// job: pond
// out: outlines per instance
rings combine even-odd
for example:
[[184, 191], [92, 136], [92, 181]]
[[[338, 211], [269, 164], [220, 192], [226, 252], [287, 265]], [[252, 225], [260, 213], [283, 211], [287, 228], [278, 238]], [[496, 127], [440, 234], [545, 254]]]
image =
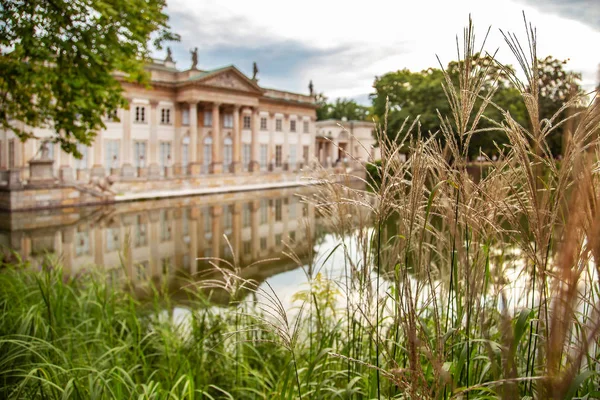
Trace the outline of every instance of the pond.
[[[301, 290], [307, 279], [307, 271], [317, 265], [318, 271], [336, 275], [343, 270], [343, 254], [329, 255], [338, 240], [314, 206], [302, 200], [302, 196], [309, 196], [319, 190], [313, 186], [285, 189], [162, 199], [98, 206], [0, 214], [0, 244], [7, 254], [17, 254], [34, 268], [42, 268], [43, 264], [60, 264], [67, 275], [76, 275], [98, 268], [104, 269], [109, 280], [116, 282], [128, 282], [141, 297], [152, 286], [167, 289], [177, 301], [186, 302], [185, 290], [191, 283], [220, 277], [212, 265], [219, 258], [221, 266], [239, 268], [239, 277], [263, 284], [267, 281], [283, 302], [290, 305], [293, 294]], [[226, 304], [231, 300], [229, 294], [221, 289], [211, 293], [211, 301], [218, 304]]]

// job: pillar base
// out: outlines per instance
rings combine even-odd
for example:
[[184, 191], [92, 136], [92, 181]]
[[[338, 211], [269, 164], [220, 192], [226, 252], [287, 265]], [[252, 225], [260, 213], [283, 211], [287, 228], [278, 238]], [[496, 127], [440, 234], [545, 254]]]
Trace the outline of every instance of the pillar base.
[[196, 163], [188, 165], [188, 174], [193, 176], [197, 176], [201, 174], [202, 170], [202, 165], [198, 163]]
[[19, 189], [23, 187], [23, 184], [21, 180], [21, 170], [19, 169], [11, 169], [7, 171], [7, 185], [9, 189]]
[[173, 173], [175, 176], [179, 176], [186, 175], [186, 168], [184, 167], [180, 164], [175, 164], [173, 167]]
[[223, 169], [222, 163], [219, 163], [215, 162], [211, 164], [209, 170], [211, 174], [219, 174], [223, 173]]
[[238, 174], [238, 173], [242, 172], [242, 163], [240, 162], [234, 162], [232, 165], [232, 171], [234, 174]]
[[256, 161], [252, 161], [251, 163], [250, 161], [249, 170], [251, 172], [256, 173], [260, 172], [260, 164]]
[[99, 165], [94, 165], [91, 170], [90, 176], [93, 177], [104, 178], [105, 176], [105, 170], [103, 166]]
[[129, 163], [125, 163], [127, 164], [124, 164], [121, 170], [121, 176], [125, 178], [133, 178], [135, 175], [135, 168]]
[[148, 168], [144, 167], [138, 167], [137, 170], [137, 176], [142, 178], [146, 178], [148, 175]]
[[76, 180], [80, 182], [89, 182], [90, 178], [90, 171], [87, 169], [78, 169], [76, 172]]
[[113, 176], [120, 176], [121, 172], [121, 168], [111, 168], [110, 171], [110, 175]]
[[273, 163], [269, 163], [268, 166], [268, 170], [269, 172], [273, 172], [275, 167], [275, 164]]
[[288, 171], [289, 169], [289, 165], [288, 163], [284, 163], [283, 166], [283, 171]]
[[172, 178], [173, 176], [173, 167], [171, 166], [168, 166], [164, 167], [164, 176], [167, 178]]
[[69, 183], [74, 181], [74, 176], [73, 169], [69, 166], [61, 166], [59, 170], [59, 177], [61, 182]]
[[161, 174], [160, 167], [158, 164], [154, 163], [151, 163], [148, 169], [148, 174], [149, 178], [154, 179], [159, 178]]

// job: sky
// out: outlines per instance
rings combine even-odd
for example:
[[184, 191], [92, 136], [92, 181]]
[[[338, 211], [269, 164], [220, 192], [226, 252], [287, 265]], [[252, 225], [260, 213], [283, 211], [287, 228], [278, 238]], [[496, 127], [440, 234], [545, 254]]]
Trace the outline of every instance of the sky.
[[[567, 69], [582, 73], [583, 88], [591, 90], [597, 85], [600, 60], [600, 0], [371, 0], [367, 1], [309, 0], [296, 1], [282, 0], [168, 0], [167, 5], [171, 28], [182, 37], [179, 43], [170, 43], [178, 69], [188, 69], [191, 64], [190, 49], [198, 48], [198, 68], [208, 70], [232, 64], [248, 76], [252, 76], [252, 63], [257, 62], [259, 83], [263, 87], [308, 94], [308, 83], [312, 80], [316, 92], [323, 93], [331, 100], [340, 97], [351, 98], [367, 106], [375, 76], [406, 68], [415, 71], [439, 66], [436, 55], [444, 65], [456, 58], [456, 36], [462, 41], [462, 33], [471, 14], [475, 26], [477, 44], [481, 45], [487, 31], [491, 27], [484, 49], [492, 54], [498, 49], [497, 57], [501, 62], [516, 65], [516, 60], [506, 45], [500, 30], [514, 33], [526, 44], [526, 34], [522, 12], [537, 29], [539, 58], [551, 55], [560, 59], [569, 59]], [[154, 57], [164, 58], [165, 50], [155, 52]]]

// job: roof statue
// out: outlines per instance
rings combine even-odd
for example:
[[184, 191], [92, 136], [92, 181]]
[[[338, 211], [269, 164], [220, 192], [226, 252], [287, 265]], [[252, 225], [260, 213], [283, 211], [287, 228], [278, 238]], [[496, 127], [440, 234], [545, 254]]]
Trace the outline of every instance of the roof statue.
[[310, 97], [311, 96], [315, 95], [314, 94], [314, 88], [312, 80], [310, 80], [308, 88], [309, 88]]
[[259, 71], [258, 67], [256, 62], [253, 62], [253, 74], [252, 78], [253, 80], [257, 80], [257, 75]]
[[166, 48], [167, 52], [167, 56], [165, 60], [167, 62], [173, 62], [172, 53], [171, 48], [169, 47]]
[[197, 69], [198, 59], [198, 49], [197, 46], [194, 50], [190, 51], [192, 60], [192, 64], [191, 69]]

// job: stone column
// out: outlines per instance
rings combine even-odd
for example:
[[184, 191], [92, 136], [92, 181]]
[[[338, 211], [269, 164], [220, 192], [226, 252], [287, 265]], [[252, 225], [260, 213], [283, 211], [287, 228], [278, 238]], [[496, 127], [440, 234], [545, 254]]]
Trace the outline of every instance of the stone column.
[[188, 163], [188, 173], [191, 175], [196, 176], [201, 173], [201, 165], [198, 158], [198, 123], [197, 102], [190, 102], [189, 105], [190, 110], [189, 113], [189, 131], [190, 141], [188, 149], [188, 154], [189, 158]]
[[289, 138], [290, 132], [287, 128], [289, 123], [289, 115], [287, 114], [283, 116], [282, 125], [282, 129], [284, 137], [284, 143], [282, 147], [282, 162], [284, 171], [290, 170], [289, 161]]
[[158, 117], [158, 111], [157, 107], [158, 103], [156, 100], [151, 101], [150, 118], [150, 125], [149, 148], [149, 167], [148, 172], [150, 180], [151, 179], [160, 177], [160, 168], [158, 162]]
[[189, 221], [189, 233], [190, 237], [189, 252], [189, 260], [190, 264], [189, 267], [190, 274], [196, 274], [197, 272], [198, 242], [198, 218], [191, 213], [191, 217]]
[[274, 136], [273, 132], [275, 127], [274, 117], [274, 113], [269, 113], [268, 120], [269, 122], [267, 127], [268, 129], [269, 139], [267, 155], [268, 165], [268, 170], [272, 172], [275, 167], [275, 153]]
[[257, 106], [256, 108], [252, 110], [251, 119], [252, 117], [251, 126], [252, 131], [251, 134], [251, 160], [249, 168], [251, 172], [257, 173], [260, 171], [259, 138], [260, 119], [259, 110]]
[[233, 257], [234, 265], [238, 263], [241, 258], [241, 235], [242, 231], [241, 210], [241, 203], [242, 202], [238, 201], [232, 205], [232, 236], [231, 243], [233, 250]]
[[123, 177], [135, 177], [135, 170], [132, 164], [132, 150], [131, 127], [131, 119], [130, 106], [123, 110], [123, 114], [121, 119], [122, 123], [123, 131], [123, 147], [122, 164], [122, 168], [121, 173]]
[[241, 161], [241, 150], [242, 142], [241, 140], [240, 109], [239, 105], [234, 105], [233, 116], [233, 172], [237, 173], [241, 172], [242, 168]]
[[212, 257], [216, 258], [220, 257], [221, 251], [221, 243], [222, 233], [221, 226], [222, 206], [218, 205], [212, 206]]
[[258, 261], [260, 243], [259, 228], [259, 216], [260, 200], [254, 199], [251, 203], [251, 237], [252, 251], [251, 258], [252, 262]]
[[212, 155], [211, 174], [218, 174], [222, 173], [222, 140], [220, 132], [220, 115], [219, 111], [220, 103], [214, 103], [212, 110], [212, 137], [213, 141], [212, 146]]
[[103, 178], [105, 175], [105, 170], [102, 159], [104, 143], [103, 142], [103, 132], [101, 129], [97, 134], [95, 138], [92, 146], [93, 150], [93, 164], [91, 172], [91, 177], [96, 177]]

